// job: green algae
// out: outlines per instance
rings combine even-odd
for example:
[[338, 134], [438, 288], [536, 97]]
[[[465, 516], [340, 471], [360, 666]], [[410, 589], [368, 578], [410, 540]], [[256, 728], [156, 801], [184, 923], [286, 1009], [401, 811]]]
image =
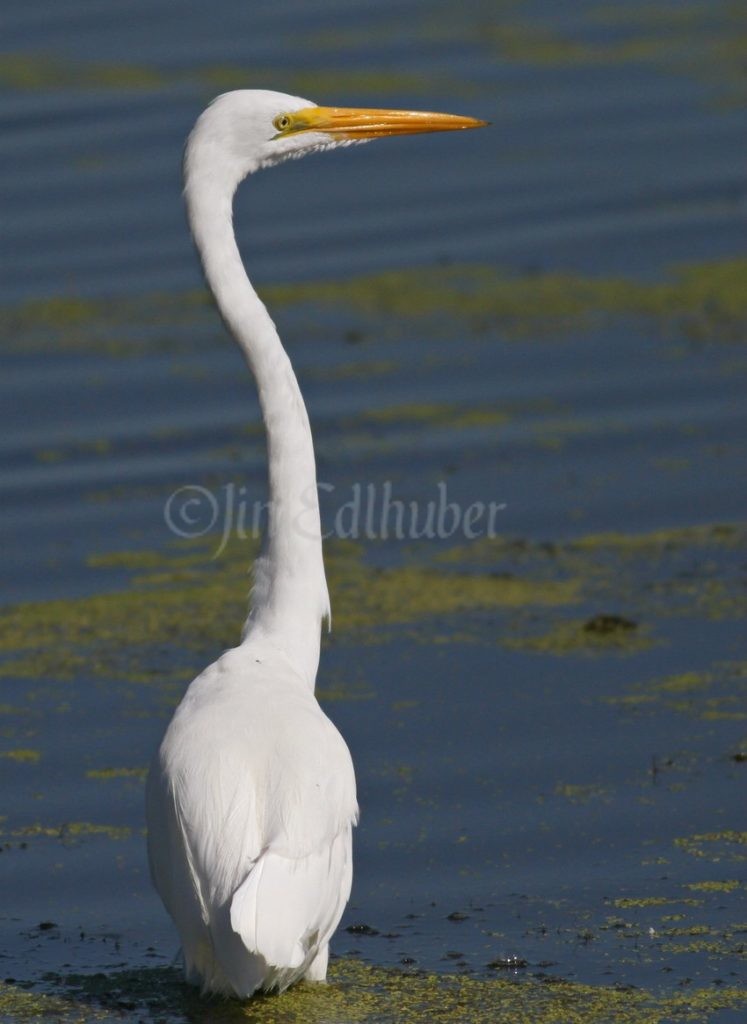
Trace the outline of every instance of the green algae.
[[717, 87], [726, 100], [743, 102], [746, 94], [743, 60], [747, 23], [742, 7], [731, 0], [719, 0], [683, 5], [659, 3], [600, 4], [583, 12], [583, 17], [566, 19], [550, 28], [540, 19], [522, 16], [518, 3], [506, 1], [478, 7], [479, 16], [455, 18], [437, 7], [397, 25], [378, 19], [353, 28], [341, 26], [333, 32], [326, 29], [311, 33], [310, 39], [315, 50], [345, 52], [361, 60], [367, 55], [373, 43], [388, 47], [393, 37], [401, 40], [403, 32], [437, 43], [458, 39], [462, 44], [489, 50], [502, 62], [510, 62], [540, 69], [597, 67], [603, 69], [637, 65], [680, 76], [689, 75]]
[[[377, 336], [410, 331], [413, 320], [426, 321], [429, 335], [453, 329], [454, 321], [478, 334], [498, 331], [504, 338], [559, 337], [600, 321], [632, 316], [650, 318], [668, 338], [677, 335], [700, 341], [738, 341], [747, 338], [747, 259], [734, 259], [671, 267], [663, 281], [651, 282], [554, 272], [516, 275], [485, 265], [416, 268], [364, 275], [345, 280], [269, 285], [259, 291], [271, 308], [339, 309], [360, 319], [374, 318]], [[0, 341], [8, 349], [90, 351], [118, 356], [139, 356], [145, 348], [174, 352], [196, 343], [176, 327], [198, 326], [217, 338], [223, 337], [206, 292], [193, 290], [186, 293], [154, 294], [140, 299], [97, 301], [68, 296], [33, 301], [0, 310]], [[116, 336], [121, 328], [127, 327], [127, 341]]]
[[573, 654], [633, 654], [650, 649], [657, 641], [651, 634], [650, 629], [640, 628], [629, 630], [602, 632], [588, 629], [589, 621], [576, 619], [558, 622], [549, 629], [541, 632], [530, 630], [519, 636], [513, 635], [502, 638], [501, 642], [507, 649], [526, 651], [557, 656]]
[[706, 671], [679, 673], [634, 684], [627, 693], [605, 698], [607, 703], [640, 711], [645, 709], [653, 713], [664, 709], [706, 720], [740, 720], [747, 716], [743, 710], [747, 685], [747, 663], [719, 661]]
[[485, 42], [490, 44], [498, 53], [501, 59], [523, 64], [538, 65], [575, 65], [602, 62], [602, 48], [593, 46], [530, 23], [503, 23], [490, 26], [485, 36]]
[[[590, 436], [599, 431], [600, 427], [599, 421], [591, 418], [571, 417], [545, 417], [540, 425], [534, 428], [533, 434], [539, 446], [553, 450], [559, 450], [564, 447], [568, 440], [580, 436]], [[611, 434], [613, 429], [610, 424], [605, 424], [604, 428], [607, 439]], [[621, 424], [614, 428], [615, 432], [622, 432], [628, 429], [627, 425]]]
[[90, 63], [79, 61], [69, 61], [43, 54], [0, 54], [0, 84], [12, 89], [25, 91], [98, 88], [136, 90], [153, 90], [165, 85], [165, 77], [156, 70], [139, 65], [106, 63]]
[[315, 694], [321, 704], [352, 701], [353, 702], [367, 701], [375, 698], [376, 694], [362, 675], [358, 680], [342, 673], [326, 672], [321, 684], [316, 687]]
[[747, 596], [742, 588], [733, 585], [733, 581], [726, 581], [722, 579], [710, 579], [691, 581], [682, 579], [668, 581], [662, 584], [657, 584], [653, 589], [661, 594], [664, 603], [669, 596], [676, 602], [687, 601], [697, 615], [703, 619], [743, 619], [747, 614]]
[[130, 838], [132, 831], [129, 827], [80, 821], [72, 821], [54, 825], [39, 823], [19, 827], [6, 832], [0, 831], [0, 835], [7, 835], [17, 838], [29, 839], [50, 838], [73, 842], [93, 836], [105, 837], [115, 841], [122, 841]]
[[716, 85], [726, 100], [735, 103], [744, 103], [747, 95], [743, 57], [747, 40], [747, 18], [742, 5], [731, 0], [707, 1], [681, 7], [669, 4], [650, 4], [602, 5], [590, 11], [590, 21], [614, 30], [613, 60], [634, 60], [651, 64], [679, 74], [689, 74], [709, 84]]
[[709, 672], [687, 672], [669, 676], [654, 686], [661, 693], [691, 693], [712, 685], [715, 679], [714, 673]]
[[[319, 989], [313, 995], [323, 1004], [339, 998], [336, 1015], [323, 1014], [325, 1020], [412, 1024], [424, 1022], [451, 1024], [459, 1019], [474, 1023], [501, 1022], [545, 1024], [561, 1019], [568, 1024], [581, 1024], [585, 1021], [652, 1022], [660, 1020], [666, 1003], [667, 1009], [682, 1008], [684, 1019], [694, 1019], [707, 1008], [710, 998], [683, 1000], [676, 995], [664, 1000], [643, 991], [632, 993], [615, 989], [574, 984], [544, 985], [535, 983], [519, 984], [509, 980], [482, 980], [444, 975], [403, 973], [383, 970], [356, 963], [347, 962], [333, 965], [327, 993], [337, 987], [339, 995], [328, 995]], [[308, 988], [297, 990], [299, 1016], [291, 1016], [291, 1007], [265, 1003], [272, 1011], [272, 1016], [257, 1015], [256, 1020], [278, 1022], [320, 1019], [306, 1004]], [[745, 997], [735, 989], [717, 1002], [723, 1006], [739, 1006]]]
[[687, 883], [687, 888], [693, 891], [712, 892], [731, 892], [740, 888], [743, 883], [738, 880], [731, 879], [725, 880], [710, 880], [691, 883]]
[[339, 362], [332, 366], [326, 366], [310, 367], [305, 369], [304, 376], [308, 379], [331, 381], [358, 379], [368, 379], [375, 377], [391, 376], [399, 371], [400, 365], [397, 361], [390, 359], [379, 359], [355, 362]]
[[236, 89], [276, 87], [301, 95], [329, 96], [338, 100], [346, 95], [372, 95], [429, 94], [438, 81], [446, 92], [463, 94], [475, 92], [463, 80], [445, 74], [424, 76], [404, 70], [377, 67], [333, 68], [328, 67], [300, 69], [290, 66], [284, 69], [282, 83], [277, 83], [277, 69], [235, 64], [202, 65], [186, 68], [168, 68], [122, 62], [96, 62], [66, 59], [42, 53], [0, 54], [0, 85], [18, 91], [84, 90], [155, 91], [179, 85], [190, 85], [213, 93]]
[[182, 333], [177, 328], [193, 327], [197, 324], [212, 325], [217, 340], [223, 337], [217, 324], [206, 291], [201, 289], [172, 293], [157, 292], [134, 298], [84, 299], [73, 294], [28, 300], [18, 304], [0, 308], [0, 343], [11, 351], [93, 352], [114, 357], [140, 357], [144, 350], [172, 352], [183, 349]]
[[555, 606], [576, 603], [576, 587], [572, 581], [536, 584], [531, 580], [510, 579], [488, 576], [438, 572], [414, 566], [365, 573], [365, 579], [361, 580], [360, 563], [338, 567], [338, 571], [330, 577], [340, 612], [342, 628], [372, 629], [379, 625], [405, 623], [425, 617], [441, 617], [475, 609], [522, 608], [528, 606]]
[[594, 784], [580, 784], [558, 783], [555, 788], [555, 793], [575, 803], [586, 803], [591, 800], [606, 797], [607, 791], [604, 787]]
[[[440, 562], [507, 574], [516, 573], [535, 582], [560, 579], [576, 583], [579, 604], [587, 605], [588, 617], [568, 619], [550, 616], [516, 618], [508, 630], [502, 631], [500, 642], [511, 649], [554, 655], [611, 655], [641, 652], [664, 640], [660, 627], [667, 618], [719, 618], [740, 621], [744, 613], [744, 588], [731, 553], [745, 547], [745, 529], [739, 524], [705, 524], [639, 534], [606, 533], [583, 536], [564, 542], [534, 542], [508, 537], [486, 537], [465, 545], [456, 545], [435, 555]], [[713, 694], [714, 705], [702, 704], [702, 714], [738, 716], [741, 712], [724, 695]], [[662, 693], [641, 692], [614, 699], [621, 703], [662, 702]], [[724, 667], [729, 679], [741, 679], [741, 670], [735, 663]]]
[[664, 942], [661, 947], [664, 954], [668, 956], [694, 955], [705, 956], [721, 959], [736, 952], [723, 942], [712, 939], [694, 938], [687, 942]]
[[356, 690], [346, 686], [321, 686], [316, 688], [315, 695], [321, 704], [344, 701], [365, 701], [374, 699], [376, 695], [374, 691], [362, 689]]
[[[728, 0], [714, 3], [689, 5], [683, 8], [670, 4], [602, 4], [588, 12], [587, 20], [568, 30], [550, 29], [530, 19], [512, 21], [507, 18], [480, 27], [479, 42], [496, 50], [501, 60], [541, 67], [595, 67], [606, 68], [635, 64], [678, 75], [689, 75], [717, 88], [727, 102], [743, 103], [747, 97], [743, 58], [747, 28], [747, 18], [739, 5]], [[607, 30], [604, 36], [599, 33], [600, 26]]]
[[81, 441], [62, 448], [50, 448], [38, 449], [33, 453], [37, 461], [48, 464], [54, 464], [81, 457], [100, 456], [110, 455], [112, 444], [107, 438], [96, 438], [91, 440]]
[[144, 781], [148, 772], [148, 767], [121, 767], [117, 768], [90, 769], [86, 773], [86, 778], [104, 781], [109, 781], [115, 779], [129, 779], [139, 781]]
[[0, 752], [0, 757], [14, 761], [18, 763], [31, 764], [37, 764], [41, 758], [41, 753], [39, 750], [27, 748], [19, 748]]
[[[652, 897], [623, 897], [612, 899], [612, 905], [620, 909], [645, 909], [662, 906], [668, 906], [672, 904], [683, 904], [698, 905], [698, 901], [685, 898], [684, 899], [650, 896]], [[683, 915], [674, 915], [680, 917]]]
[[89, 1006], [75, 1006], [65, 997], [29, 991], [9, 982], [0, 982], [0, 1019], [17, 1024], [26, 1024], [47, 1020], [61, 1024], [83, 1024], [87, 1021], [105, 1019], [109, 1017], [108, 1012], [102, 1009], [95, 1009]]
[[393, 271], [368, 275], [341, 282], [312, 282], [266, 288], [263, 296], [272, 304], [283, 305], [306, 302], [317, 305], [352, 307], [362, 313], [401, 317], [450, 315], [478, 327], [497, 323], [506, 333], [523, 336], [549, 329], [555, 334], [578, 326], [593, 314], [624, 315], [645, 315], [680, 327], [686, 335], [701, 338], [743, 338], [747, 316], [747, 260], [737, 259], [671, 268], [668, 280], [652, 283], [620, 278], [596, 278], [557, 272], [520, 276], [504, 274], [496, 267], [473, 265]]
[[679, 548], [706, 547], [718, 546], [731, 549], [744, 545], [747, 538], [747, 532], [742, 524], [700, 524], [691, 526], [656, 530], [641, 534], [628, 534], [617, 532], [610, 532], [587, 535], [576, 539], [572, 542], [571, 547], [579, 550], [613, 550], [620, 555], [629, 557], [634, 556], [656, 554], [660, 555]]
[[[619, 568], [628, 562], [661, 565], [678, 557], [695, 555], [705, 558], [712, 552], [731, 552], [747, 545], [747, 530], [742, 524], [722, 523], [705, 523], [686, 527], [653, 530], [643, 533], [606, 533], [581, 535], [562, 544], [543, 542], [533, 545], [507, 538], [496, 538], [497, 545], [527, 556], [542, 556], [563, 565], [571, 565], [580, 560], [598, 564], [613, 560]], [[479, 544], [489, 547], [493, 543], [489, 538], [474, 544], [474, 552], [478, 553]], [[466, 554], [466, 549], [457, 549], [460, 554]]]
[[[704, 709], [701, 713], [702, 719], [706, 721], [741, 721], [747, 719], [747, 712], [739, 710], [731, 710], [713, 706]], [[730, 697], [724, 697], [722, 701], [731, 703], [736, 701], [736, 698]]]
[[59, 449], [46, 448], [38, 450], [34, 453], [36, 459], [40, 462], [49, 464], [63, 461], [68, 457], [67, 453]]
[[[704, 559], [710, 580], [713, 558], [728, 554], [744, 540], [744, 530], [727, 525], [710, 525], [639, 535], [591, 535], [561, 544], [532, 543], [499, 537], [443, 549], [421, 545], [417, 560], [382, 568], [369, 563], [361, 546], [340, 541], [326, 545], [326, 563], [333, 605], [335, 639], [383, 643], [395, 636], [397, 628], [426, 626], [429, 642], [439, 638], [439, 621], [449, 621], [447, 639], [497, 641], [511, 649], [558, 655], [615, 655], [645, 651], [655, 642], [658, 620], [675, 616], [702, 617], [704, 600], [693, 558]], [[199, 542], [175, 544], [165, 551], [116, 552], [90, 557], [91, 571], [118, 572], [117, 589], [75, 599], [28, 603], [0, 610], [0, 676], [65, 679], [91, 675], [169, 687], [183, 679], [207, 656], [235, 643], [246, 611], [249, 588], [247, 569], [257, 551], [257, 542], [234, 537], [216, 557], [217, 539], [205, 536]], [[740, 663], [729, 663], [711, 668], [719, 683], [685, 674], [658, 681], [616, 699], [623, 705], [669, 706], [666, 702], [689, 701], [702, 690], [697, 712], [708, 718], [741, 716], [732, 692], [747, 676]], [[585, 605], [588, 612], [565, 619], [564, 609]], [[687, 566], [687, 587], [681, 587], [683, 558]], [[632, 605], [644, 621], [631, 618], [626, 608]], [[688, 710], [689, 705], [672, 703], [673, 710]], [[736, 617], [737, 604], [726, 611]], [[617, 606], [624, 614], [609, 614]]]
[[706, 925], [701, 925], [693, 924], [682, 926], [673, 926], [661, 930], [661, 935], [667, 937], [694, 936], [711, 935], [715, 934], [715, 930]]
[[721, 1009], [739, 1010], [747, 1004], [747, 995], [740, 988], [723, 985], [664, 994], [630, 987], [598, 986], [567, 982], [544, 983], [538, 980], [489, 979], [381, 969], [349, 959], [332, 962], [327, 985], [302, 983], [279, 996], [257, 997], [243, 1004], [235, 1000], [201, 1000], [195, 991], [182, 984], [176, 970], [161, 968], [81, 975], [47, 975], [47, 984], [53, 983], [57, 991], [51, 995], [32, 993], [6, 983], [0, 990], [0, 1011], [21, 1022], [47, 1018], [73, 1023], [83, 1019], [104, 1019], [104, 1015], [120, 1016], [123, 1008], [136, 1011], [140, 1020], [210, 1020], [215, 1024], [249, 1021], [255, 1024], [307, 1024], [312, 1021], [340, 1024], [449, 1024], [459, 1021], [482, 1024], [596, 1024], [658, 1024], [666, 1018], [699, 1023]]
[[691, 856], [716, 862], [721, 860], [740, 861], [747, 861], [747, 832], [734, 830], [722, 830], [674, 838], [674, 844], [681, 850]]
[[461, 407], [454, 403], [405, 403], [398, 405], [370, 410], [363, 413], [361, 419], [383, 424], [396, 423], [408, 423], [457, 429], [501, 425], [509, 420], [508, 412], [489, 407]]
[[102, 316], [106, 308], [104, 303], [80, 298], [76, 296], [66, 295], [47, 298], [30, 300], [13, 307], [6, 307], [3, 311], [2, 326], [7, 330], [20, 329], [26, 327], [46, 327], [50, 328], [71, 327], [81, 327]]
[[617, 564], [637, 560], [660, 563], [677, 553], [703, 549], [730, 551], [747, 546], [747, 529], [739, 523], [706, 523], [683, 527], [654, 530], [643, 533], [606, 532], [583, 535], [561, 543], [546, 541], [532, 542], [524, 539], [506, 536], [484, 537], [463, 545], [454, 545], [437, 554], [438, 561], [488, 566], [502, 559], [543, 561], [568, 566], [576, 564], [598, 564], [607, 559], [614, 559]]
[[[435, 85], [433, 79], [409, 71], [358, 66], [354, 68], [318, 68], [301, 69], [290, 67], [284, 69], [282, 86], [284, 90], [301, 95], [327, 96], [339, 102], [339, 98], [348, 95], [374, 95], [429, 94]], [[272, 88], [268, 83], [277, 78], [277, 72], [254, 67], [224, 64], [198, 68], [194, 77], [202, 84], [215, 91], [249, 88]], [[452, 85], [463, 95], [464, 84], [449, 76], [435, 76], [448, 91]]]
[[[166, 554], [160, 551], [144, 550], [109, 552], [89, 555], [86, 561], [90, 568], [121, 568], [129, 571], [150, 570], [153, 575], [167, 570], [175, 574], [182, 570], [188, 570], [205, 565], [205, 552], [203, 548], [192, 552], [176, 546]], [[253, 558], [259, 549], [255, 542], [248, 541], [248, 549], [243, 552]], [[142, 577], [147, 580], [148, 576]]]
[[[147, 552], [117, 553], [92, 559], [98, 569], [115, 567], [132, 569], [131, 588], [73, 599], [28, 603], [0, 610], [0, 651], [16, 657], [0, 665], [0, 675], [69, 679], [82, 673], [146, 683], [165, 681], [159, 663], [150, 667], [145, 650], [167, 646], [177, 656], [166, 677], [169, 682], [179, 671], [179, 661], [192, 666], [195, 653], [216, 652], [235, 643], [246, 611], [249, 582], [246, 571], [257, 545], [235, 539], [215, 558], [204, 541], [189, 552], [179, 545], [167, 553]], [[327, 572], [333, 604], [335, 636], [382, 641], [388, 628], [484, 610], [488, 611], [565, 606], [577, 600], [577, 584], [571, 580], [545, 581], [463, 572], [409, 564], [383, 569], [368, 565], [358, 546], [339, 542], [327, 546]]]

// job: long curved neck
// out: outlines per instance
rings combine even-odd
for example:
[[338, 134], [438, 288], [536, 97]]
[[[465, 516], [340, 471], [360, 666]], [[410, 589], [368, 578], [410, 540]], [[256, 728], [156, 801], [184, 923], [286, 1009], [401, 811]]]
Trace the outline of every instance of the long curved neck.
[[232, 223], [232, 189], [205, 174], [187, 172], [185, 194], [190, 225], [207, 280], [223, 318], [241, 348], [256, 381], [267, 435], [269, 480], [269, 520], [265, 551], [256, 562], [252, 604], [244, 633], [244, 643], [258, 636], [283, 650], [313, 689], [319, 659], [321, 620], [329, 614], [329, 600], [324, 569], [314, 452], [309, 420], [296, 377], [273, 322], [246, 275], [236, 243]]

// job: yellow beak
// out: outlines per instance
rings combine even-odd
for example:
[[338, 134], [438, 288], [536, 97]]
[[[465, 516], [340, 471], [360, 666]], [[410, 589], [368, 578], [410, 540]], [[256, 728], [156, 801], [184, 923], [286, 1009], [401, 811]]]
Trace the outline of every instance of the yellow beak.
[[363, 108], [309, 107], [278, 117], [275, 122], [281, 136], [307, 131], [323, 132], [339, 138], [364, 139], [388, 136], [475, 128], [485, 126], [488, 122], [469, 117], [441, 113]]

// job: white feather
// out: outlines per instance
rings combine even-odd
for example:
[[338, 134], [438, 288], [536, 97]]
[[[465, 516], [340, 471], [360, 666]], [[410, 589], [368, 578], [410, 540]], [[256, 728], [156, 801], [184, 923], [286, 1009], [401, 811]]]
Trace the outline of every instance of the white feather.
[[326, 946], [349, 896], [352, 876], [351, 831], [357, 815], [353, 767], [347, 746], [308, 688], [283, 655], [266, 644], [250, 642], [228, 652], [191, 684], [167, 731], [149, 778], [148, 800], [151, 829], [149, 846], [154, 880], [181, 933], [188, 971], [199, 976], [205, 988], [248, 995], [258, 987], [284, 987], [301, 977]]

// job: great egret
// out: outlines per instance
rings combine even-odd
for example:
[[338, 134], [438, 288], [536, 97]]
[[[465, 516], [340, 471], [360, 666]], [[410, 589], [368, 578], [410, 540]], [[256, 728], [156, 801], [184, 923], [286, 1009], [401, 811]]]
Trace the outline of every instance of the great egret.
[[322, 620], [331, 614], [323, 561], [313, 445], [308, 417], [294, 372], [272, 321], [245, 274], [232, 227], [232, 197], [241, 180], [254, 171], [303, 154], [381, 136], [477, 127], [485, 122], [465, 117], [421, 112], [318, 107], [307, 100], [270, 91], [244, 90], [221, 95], [202, 113], [188, 139], [184, 161], [185, 195], [189, 221], [208, 285], [255, 378], [267, 433], [270, 503], [266, 549], [255, 565], [251, 607], [240, 645], [224, 654], [192, 682], [168, 726], [150, 772], [147, 790], [148, 852], [155, 885], [180, 934], [187, 980], [210, 992], [248, 997], [258, 990], [281, 990], [301, 978], [320, 981], [326, 978], [329, 941], [349, 897], [352, 878], [352, 829], [358, 813], [353, 765], [347, 746], [314, 697]]

